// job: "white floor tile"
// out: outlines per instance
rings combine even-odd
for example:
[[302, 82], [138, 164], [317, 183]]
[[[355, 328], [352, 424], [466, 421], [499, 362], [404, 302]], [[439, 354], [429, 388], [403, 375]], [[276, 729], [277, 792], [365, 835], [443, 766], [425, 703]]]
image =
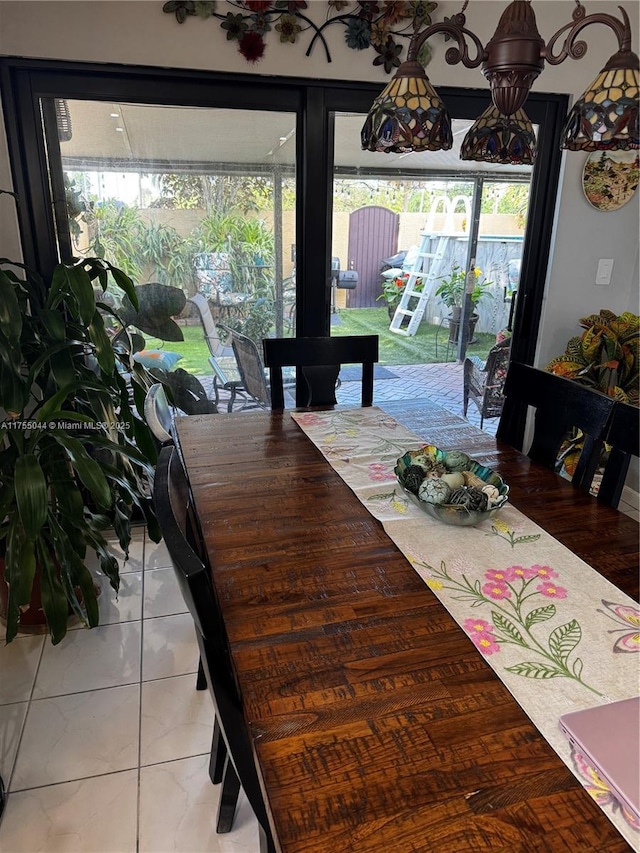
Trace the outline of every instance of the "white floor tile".
[[9, 705], [0, 706], [0, 775], [3, 779], [6, 787], [8, 786], [12, 771], [28, 706], [28, 702], [22, 702]]
[[0, 704], [29, 700], [39, 662], [42, 649], [45, 643], [45, 635], [17, 636], [10, 644], [0, 643]]
[[187, 612], [187, 608], [179, 588], [173, 567], [163, 569], [145, 570], [144, 581], [144, 605], [143, 614], [145, 619], [155, 617], [178, 614]]
[[135, 768], [138, 763], [138, 733], [140, 686], [136, 684], [33, 701], [30, 706], [10, 787], [14, 791]]
[[124, 772], [11, 794], [8, 799], [5, 813], [0, 828], [0, 849], [6, 853], [136, 853], [136, 839], [137, 769]]
[[199, 656], [193, 621], [190, 613], [176, 615], [144, 620], [142, 662], [142, 680], [144, 681], [197, 672]]
[[142, 684], [141, 751], [140, 764], [145, 765], [210, 753], [214, 717], [213, 704], [208, 690], [201, 691], [195, 690], [195, 675], [187, 675], [147, 682]]
[[145, 560], [144, 562], [146, 570], [161, 568], [170, 568], [172, 564], [169, 554], [164, 541], [157, 543], [152, 542], [147, 535], [145, 543]]
[[[208, 755], [141, 768], [140, 774], [140, 853], [233, 853], [256, 853], [259, 845], [257, 823], [243, 793], [241, 793], [233, 831], [228, 834], [216, 835], [215, 824], [220, 786], [213, 786], [208, 776]], [[163, 804], [162, 810], [158, 809], [158, 802]]]
[[71, 632], [56, 646], [46, 643], [34, 688], [34, 698], [42, 698], [76, 692], [123, 685], [136, 682], [140, 679], [141, 622], [129, 622]]

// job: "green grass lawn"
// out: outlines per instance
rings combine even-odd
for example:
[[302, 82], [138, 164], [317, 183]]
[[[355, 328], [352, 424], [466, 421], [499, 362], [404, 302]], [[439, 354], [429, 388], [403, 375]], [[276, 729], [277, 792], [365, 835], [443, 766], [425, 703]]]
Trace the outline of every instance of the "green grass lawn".
[[[388, 365], [433, 363], [446, 361], [448, 330], [422, 322], [416, 335], [411, 337], [401, 336], [389, 331], [389, 318], [386, 308], [364, 308], [360, 309], [340, 309], [338, 316], [339, 322], [331, 325], [331, 334], [337, 336], [371, 334], [379, 335], [380, 365]], [[175, 365], [197, 375], [211, 375], [212, 371], [208, 361], [209, 352], [203, 338], [202, 328], [198, 326], [181, 326], [184, 336], [184, 342], [166, 342], [150, 337], [146, 338], [146, 349], [160, 349], [180, 353], [184, 357]], [[495, 335], [480, 333], [476, 335], [478, 342], [468, 347], [468, 353], [477, 355], [484, 359], [495, 340]], [[456, 354], [450, 347], [449, 360], [454, 362]], [[436, 358], [435, 338], [438, 332], [438, 350]]]

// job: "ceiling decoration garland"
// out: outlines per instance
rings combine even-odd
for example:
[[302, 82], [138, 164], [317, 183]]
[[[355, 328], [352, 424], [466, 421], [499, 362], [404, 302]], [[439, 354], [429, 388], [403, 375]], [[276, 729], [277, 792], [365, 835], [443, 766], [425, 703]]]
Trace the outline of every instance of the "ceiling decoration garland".
[[[165, 13], [174, 15], [181, 25], [189, 16], [217, 22], [225, 32], [228, 41], [236, 41], [240, 53], [251, 63], [256, 63], [264, 56], [268, 34], [273, 31], [281, 44], [294, 44], [306, 34], [311, 36], [305, 55], [309, 57], [316, 43], [320, 41], [325, 51], [327, 62], [332, 62], [324, 32], [328, 27], [336, 24], [343, 26], [346, 46], [359, 51], [371, 48], [375, 51], [374, 66], [383, 66], [387, 74], [402, 63], [404, 47], [401, 39], [410, 39], [413, 34], [431, 23], [431, 15], [438, 3], [419, 0], [328, 0], [325, 22], [317, 24], [304, 13], [309, 4], [304, 0], [241, 0], [218, 3], [213, 0], [202, 2], [195, 0], [170, 0], [162, 5]], [[419, 59], [424, 66], [429, 62], [430, 47], [426, 43]], [[232, 7], [234, 11], [219, 11], [221, 6]]]

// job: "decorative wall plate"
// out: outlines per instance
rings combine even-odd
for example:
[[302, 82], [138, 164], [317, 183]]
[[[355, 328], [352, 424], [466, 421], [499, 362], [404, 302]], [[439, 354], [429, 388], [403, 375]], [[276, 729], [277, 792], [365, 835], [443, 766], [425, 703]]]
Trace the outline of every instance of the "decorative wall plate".
[[585, 163], [583, 174], [583, 189], [588, 202], [597, 209], [605, 211], [617, 210], [631, 200], [637, 188], [639, 177], [639, 156], [637, 151], [596, 151], [589, 154]]

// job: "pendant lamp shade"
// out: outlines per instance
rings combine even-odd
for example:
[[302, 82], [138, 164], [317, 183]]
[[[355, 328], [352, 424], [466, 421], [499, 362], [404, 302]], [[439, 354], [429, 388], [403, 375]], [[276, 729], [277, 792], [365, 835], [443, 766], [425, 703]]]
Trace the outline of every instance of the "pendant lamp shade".
[[532, 165], [536, 156], [536, 141], [532, 123], [521, 108], [512, 115], [504, 116], [492, 103], [474, 123], [467, 133], [461, 145], [460, 159], [514, 165]]
[[[640, 84], [637, 55], [629, 51], [620, 52], [610, 59], [605, 67], [570, 111], [562, 135], [562, 148], [585, 151], [638, 149], [640, 145], [638, 118], [638, 97]], [[623, 53], [629, 56], [625, 57], [620, 58]]]
[[394, 77], [373, 104], [361, 132], [362, 149], [390, 153], [403, 153], [409, 151], [449, 150], [453, 143], [450, 118], [442, 101], [432, 86], [420, 62], [411, 60], [403, 63]]

